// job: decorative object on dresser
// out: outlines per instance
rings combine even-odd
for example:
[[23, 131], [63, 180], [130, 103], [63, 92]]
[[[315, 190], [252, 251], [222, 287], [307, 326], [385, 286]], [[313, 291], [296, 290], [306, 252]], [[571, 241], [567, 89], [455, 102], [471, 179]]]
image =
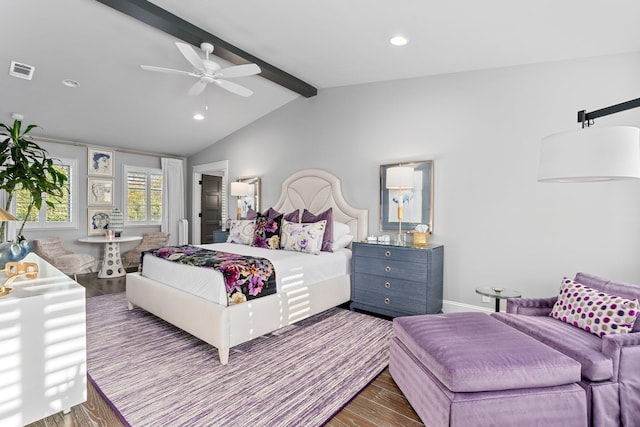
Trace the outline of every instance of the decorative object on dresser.
[[352, 243], [352, 275], [351, 308], [393, 317], [409, 315], [438, 313], [442, 311], [443, 287], [443, 263], [444, 247], [440, 245], [429, 245], [423, 248], [375, 243], [356, 242]]
[[409, 168], [413, 168], [412, 187], [411, 191], [402, 191], [402, 222], [406, 229], [413, 229], [420, 224], [428, 226], [429, 232], [433, 232], [433, 160], [404, 163], [380, 165], [380, 230], [395, 230], [399, 228], [398, 210], [393, 206], [399, 201], [400, 191], [397, 186], [389, 187], [387, 172], [389, 170]]
[[242, 182], [237, 181], [230, 184], [230, 192], [231, 196], [237, 197], [237, 202], [236, 219], [242, 219], [242, 208], [241, 203], [243, 198], [249, 195], [249, 184]]

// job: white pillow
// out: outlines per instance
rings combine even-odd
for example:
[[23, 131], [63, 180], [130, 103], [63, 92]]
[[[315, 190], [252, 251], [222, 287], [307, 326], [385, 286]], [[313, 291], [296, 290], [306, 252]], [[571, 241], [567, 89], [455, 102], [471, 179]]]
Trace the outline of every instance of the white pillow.
[[347, 234], [342, 236], [336, 240], [333, 241], [332, 250], [334, 251], [347, 247], [351, 241], [352, 241], [354, 236], [349, 234]]
[[340, 222], [334, 221], [333, 224], [333, 240], [334, 242], [340, 239], [341, 237], [350, 233], [350, 227], [346, 224]]
[[231, 243], [235, 243], [248, 245], [252, 243], [254, 235], [255, 225], [256, 220], [231, 220], [229, 234], [227, 242]]
[[314, 223], [295, 223], [284, 220], [283, 219], [280, 245], [281, 249], [314, 254], [319, 254], [322, 247], [324, 233], [326, 226], [326, 220], [322, 220]]

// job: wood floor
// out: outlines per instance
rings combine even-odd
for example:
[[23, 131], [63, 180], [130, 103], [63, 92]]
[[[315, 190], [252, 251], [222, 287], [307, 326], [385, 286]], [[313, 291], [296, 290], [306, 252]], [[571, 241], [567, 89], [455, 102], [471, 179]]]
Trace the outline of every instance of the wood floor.
[[[325, 425], [332, 427], [356, 426], [361, 427], [386, 426], [404, 426], [411, 427], [424, 425], [400, 391], [390, 375], [387, 368], [381, 374]], [[94, 426], [119, 427], [123, 425], [115, 413], [91, 384], [88, 383], [88, 400], [84, 404], [73, 407], [69, 415], [57, 414], [28, 425], [30, 427], [87, 427]], [[84, 286], [88, 297], [124, 291], [126, 284], [125, 278], [97, 279], [97, 273], [78, 275], [78, 282]]]

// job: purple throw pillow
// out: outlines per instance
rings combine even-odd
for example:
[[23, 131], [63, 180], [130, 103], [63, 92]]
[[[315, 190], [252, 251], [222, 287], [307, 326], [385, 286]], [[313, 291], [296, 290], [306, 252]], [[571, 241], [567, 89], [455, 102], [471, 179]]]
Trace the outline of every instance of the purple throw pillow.
[[326, 227], [324, 233], [322, 245], [322, 251], [329, 252], [333, 252], [332, 248], [333, 242], [333, 228], [332, 207], [323, 212], [317, 215], [315, 215], [309, 211], [305, 208], [303, 212], [301, 222], [304, 223], [314, 223], [319, 221], [326, 220]]
[[[284, 219], [290, 222], [294, 222], [299, 223], [299, 210], [297, 209], [283, 216]], [[270, 219], [273, 219], [281, 215], [280, 213], [271, 207], [270, 207], [261, 215]], [[250, 220], [253, 219], [257, 219], [261, 214], [256, 211], [252, 209], [249, 209], [247, 215], [246, 219]]]

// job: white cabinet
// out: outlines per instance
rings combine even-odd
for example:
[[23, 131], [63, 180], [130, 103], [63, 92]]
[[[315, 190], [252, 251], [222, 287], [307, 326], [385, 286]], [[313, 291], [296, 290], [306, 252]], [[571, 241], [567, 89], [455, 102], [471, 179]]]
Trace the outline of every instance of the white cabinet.
[[[38, 420], [86, 401], [86, 333], [85, 288], [34, 254], [29, 254], [22, 262], [36, 262], [39, 267], [39, 276], [35, 279], [18, 278], [12, 285], [13, 290], [7, 295], [0, 298], [0, 427], [21, 426]], [[6, 280], [5, 274], [0, 272], [0, 281]]]

